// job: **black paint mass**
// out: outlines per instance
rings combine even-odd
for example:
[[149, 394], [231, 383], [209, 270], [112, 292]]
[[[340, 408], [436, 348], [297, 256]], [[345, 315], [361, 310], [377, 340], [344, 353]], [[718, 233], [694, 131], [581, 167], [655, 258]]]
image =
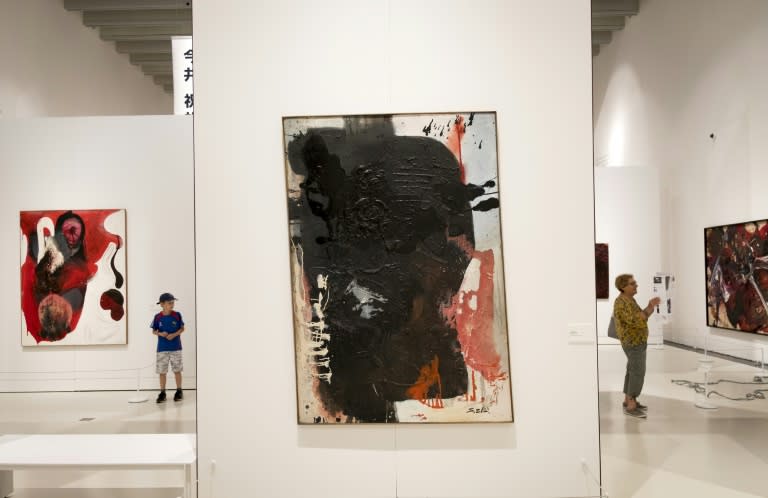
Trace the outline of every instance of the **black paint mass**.
[[[293, 138], [287, 149], [291, 169], [303, 178], [300, 198], [289, 205], [294, 244], [303, 249], [303, 270], [311, 297], [319, 294], [317, 275], [328, 276], [328, 303], [324, 314], [329, 336], [329, 366], [318, 366], [318, 373], [331, 372], [330, 382], [320, 380], [319, 395], [330, 414], [342, 414], [342, 421], [371, 422], [396, 422], [394, 402], [412, 398], [407, 391], [419, 378], [421, 368], [438, 358], [440, 383], [430, 386], [427, 398], [451, 398], [467, 392], [467, 373], [456, 330], [447, 324], [441, 310], [459, 290], [474, 246], [471, 200], [485, 193], [482, 186], [461, 184], [458, 160], [442, 143], [429, 137], [395, 136], [387, 118], [361, 124], [348, 117], [345, 128], [314, 129]], [[354, 292], [362, 288], [367, 299]]]

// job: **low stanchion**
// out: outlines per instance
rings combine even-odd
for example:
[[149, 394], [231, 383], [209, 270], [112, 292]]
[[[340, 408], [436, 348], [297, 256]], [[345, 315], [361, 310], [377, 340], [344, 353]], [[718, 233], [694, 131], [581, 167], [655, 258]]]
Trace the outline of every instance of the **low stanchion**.
[[704, 389], [702, 397], [695, 402], [695, 406], [702, 409], [715, 410], [719, 407], [709, 400], [709, 373], [711, 372], [714, 360], [706, 355], [706, 350], [705, 355], [698, 360], [699, 364], [698, 371], [703, 373], [704, 377], [704, 381], [703, 385]]
[[137, 388], [134, 396], [128, 399], [128, 403], [142, 403], [148, 401], [148, 397], [141, 392], [141, 368], [136, 369], [137, 384]]

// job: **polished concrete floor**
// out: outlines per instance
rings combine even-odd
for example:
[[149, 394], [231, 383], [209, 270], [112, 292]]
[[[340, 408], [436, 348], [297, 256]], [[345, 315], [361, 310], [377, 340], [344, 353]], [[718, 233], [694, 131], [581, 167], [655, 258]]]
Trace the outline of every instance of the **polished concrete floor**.
[[[187, 389], [184, 394], [184, 400], [176, 403], [170, 401], [160, 404], [154, 403], [158, 391], [148, 391], [139, 393], [148, 400], [142, 403], [129, 403], [137, 392], [129, 391], [19, 393], [0, 393], [0, 434], [91, 433], [195, 433], [196, 391]], [[172, 398], [174, 390], [167, 391]]]
[[[626, 360], [620, 346], [599, 346], [601, 454], [604, 495], [613, 498], [639, 498], [689, 496], [700, 498], [751, 498], [768, 496], [768, 400], [731, 401], [715, 394], [705, 397], [688, 387], [677, 385], [672, 380], [704, 381], [703, 373], [699, 370], [701, 354], [669, 346], [648, 349], [646, 382], [640, 400], [649, 407], [647, 420], [625, 416], [621, 408], [623, 379]], [[723, 379], [752, 383], [760, 369], [725, 359], [714, 358], [709, 377], [711, 382]], [[709, 388], [732, 398], [740, 398], [753, 391], [768, 388], [768, 384], [740, 384], [720, 383]], [[706, 401], [718, 408], [711, 410], [698, 408], [695, 403]]]
[[[732, 401], [713, 395], [705, 399], [691, 388], [674, 384], [672, 380], [704, 381], [700, 367], [700, 354], [668, 346], [648, 349], [648, 371], [641, 401], [649, 406], [648, 419], [634, 419], [623, 414], [621, 407], [625, 358], [619, 346], [601, 345], [599, 349], [601, 450], [602, 458], [603, 496], [610, 498], [649, 498], [687, 496], [702, 498], [751, 498], [768, 497], [768, 400]], [[0, 394], [0, 433], [195, 433], [195, 391], [187, 391], [184, 402], [156, 405], [154, 401], [155, 392], [149, 391], [147, 403], [132, 404], [127, 401], [136, 393], [126, 392]], [[16, 498], [89, 498], [93, 497], [138, 498], [172, 498], [180, 495], [181, 476], [173, 471], [50, 472], [43, 475], [33, 471], [16, 472]], [[759, 369], [716, 357], [711, 367], [710, 381], [724, 379], [751, 382]], [[757, 385], [721, 383], [710, 388], [735, 399], [758, 389], [768, 389], [768, 383]], [[696, 408], [695, 402], [707, 401], [717, 406], [715, 410]], [[138, 483], [152, 488], [130, 490]]]
[[[92, 392], [0, 393], [0, 434], [31, 434], [112, 433], [196, 433], [196, 391], [187, 389], [184, 401], [155, 404], [156, 391], [142, 392], [149, 399], [141, 404], [128, 401], [137, 396], [135, 392], [112, 391]], [[54, 471], [26, 470], [14, 472], [15, 493], [12, 498], [174, 498], [182, 495], [183, 472], [176, 470], [158, 470], [78, 471], [68, 470]], [[136, 489], [140, 485], [148, 489]]]

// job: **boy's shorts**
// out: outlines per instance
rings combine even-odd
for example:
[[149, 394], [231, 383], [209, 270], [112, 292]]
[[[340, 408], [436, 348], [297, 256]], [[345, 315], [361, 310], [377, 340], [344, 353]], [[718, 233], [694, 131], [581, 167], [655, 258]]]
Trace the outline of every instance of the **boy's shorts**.
[[173, 372], [176, 373], [182, 372], [183, 368], [182, 354], [182, 350], [178, 350], [174, 351], [169, 351], [157, 352], [156, 359], [156, 374], [166, 374], [168, 371], [169, 362]]

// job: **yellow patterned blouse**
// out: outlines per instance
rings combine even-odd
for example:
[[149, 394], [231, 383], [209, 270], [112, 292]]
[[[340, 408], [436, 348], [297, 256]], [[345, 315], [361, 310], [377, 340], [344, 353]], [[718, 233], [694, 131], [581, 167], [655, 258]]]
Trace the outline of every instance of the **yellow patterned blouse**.
[[620, 295], [615, 301], [613, 314], [615, 319], [616, 333], [623, 346], [634, 346], [646, 343], [648, 338], [648, 333], [647, 318], [644, 312], [633, 298]]

